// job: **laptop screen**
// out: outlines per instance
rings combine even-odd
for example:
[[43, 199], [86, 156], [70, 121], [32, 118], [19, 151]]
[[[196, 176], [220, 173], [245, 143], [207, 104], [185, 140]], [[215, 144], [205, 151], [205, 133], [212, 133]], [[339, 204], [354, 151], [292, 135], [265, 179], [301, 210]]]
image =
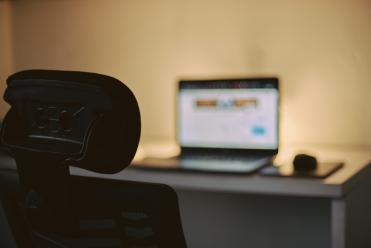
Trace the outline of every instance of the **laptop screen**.
[[178, 139], [181, 147], [190, 148], [216, 148], [239, 149], [278, 150], [278, 115], [279, 101], [278, 78], [256, 78], [251, 79], [212, 80], [194, 81], [179, 81], [178, 109]]

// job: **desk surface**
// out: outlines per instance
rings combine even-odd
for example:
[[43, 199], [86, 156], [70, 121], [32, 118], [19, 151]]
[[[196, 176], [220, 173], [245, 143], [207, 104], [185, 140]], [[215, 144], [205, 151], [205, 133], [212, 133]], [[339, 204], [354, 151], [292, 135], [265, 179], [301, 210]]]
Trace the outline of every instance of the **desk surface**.
[[[78, 168], [71, 168], [71, 173], [74, 175], [103, 178], [118, 180], [129, 180], [167, 184], [177, 189], [197, 190], [218, 191], [236, 193], [264, 194], [277, 195], [291, 195], [315, 197], [342, 197], [352, 190], [356, 185], [364, 179], [369, 180], [365, 177], [366, 171], [371, 169], [371, 150], [366, 148], [362, 149], [311, 147], [304, 147], [295, 149], [290, 147], [286, 147], [281, 150], [276, 159], [276, 163], [288, 166], [287, 161], [291, 161], [294, 154], [300, 151], [306, 151], [316, 155], [319, 160], [323, 162], [330, 161], [343, 161], [345, 164], [343, 168], [328, 177], [324, 179], [263, 177], [257, 174], [247, 175], [234, 175], [212, 174], [177, 171], [160, 171], [129, 168], [116, 174], [107, 175], [91, 172]], [[0, 159], [1, 169], [8, 169], [15, 170], [15, 164], [12, 158], [7, 155], [1, 155]], [[174, 151], [174, 148], [164, 148], [168, 151]], [[140, 157], [143, 152], [141, 148], [139, 152]], [[158, 154], [158, 148], [154, 149]]]
[[[107, 178], [118, 180], [130, 180], [168, 184], [176, 189], [219, 191], [227, 192], [259, 194], [282, 195], [293, 195], [315, 197], [342, 197], [354, 188], [354, 186], [364, 178], [365, 171], [371, 168], [370, 164], [371, 160], [371, 150], [366, 148], [350, 149], [350, 148], [312, 147], [283, 147], [274, 162], [283, 166], [290, 166], [288, 162], [292, 160], [293, 156], [298, 152], [303, 151], [316, 155], [320, 162], [338, 161], [346, 163], [343, 168], [328, 177], [324, 179], [288, 178], [263, 177], [256, 174], [248, 175], [232, 175], [212, 174], [176, 171], [164, 171], [146, 170], [134, 168], [129, 168], [119, 173], [111, 175], [104, 175], [86, 171], [78, 168], [71, 168], [72, 174], [93, 177]], [[170, 151], [176, 151], [176, 149], [168, 147], [168, 144], [159, 144], [155, 146], [163, 146], [163, 150]], [[156, 150], [160, 155], [159, 148], [154, 149], [150, 144], [148, 150]], [[140, 157], [146, 148], [142, 147], [139, 152]]]

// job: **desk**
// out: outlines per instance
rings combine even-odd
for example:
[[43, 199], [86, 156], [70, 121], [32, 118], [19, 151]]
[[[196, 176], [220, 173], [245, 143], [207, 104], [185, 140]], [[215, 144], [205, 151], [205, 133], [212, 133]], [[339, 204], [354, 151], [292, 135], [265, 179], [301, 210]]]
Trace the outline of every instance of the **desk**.
[[[178, 193], [184, 230], [189, 248], [221, 248], [230, 247], [237, 248], [242, 247], [265, 248], [314, 248], [344, 248], [371, 247], [371, 165], [371, 151], [367, 149], [357, 149], [312, 147], [302, 148], [317, 155], [320, 161], [345, 161], [345, 167], [339, 171], [325, 179], [283, 178], [264, 177], [257, 175], [222, 175], [179, 172], [153, 171], [130, 168], [114, 175], [102, 175], [75, 168], [70, 169], [74, 175], [107, 178], [118, 180], [131, 180], [147, 182], [163, 183], [172, 186]], [[296, 150], [288, 147], [282, 149], [276, 160], [278, 164], [292, 158]]]

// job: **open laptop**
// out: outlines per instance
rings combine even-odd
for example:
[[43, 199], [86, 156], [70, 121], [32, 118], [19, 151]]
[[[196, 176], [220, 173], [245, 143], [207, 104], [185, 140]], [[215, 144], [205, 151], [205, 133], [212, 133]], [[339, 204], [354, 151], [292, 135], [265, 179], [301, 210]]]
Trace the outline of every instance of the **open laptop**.
[[270, 163], [278, 151], [279, 141], [279, 84], [277, 78], [248, 78], [244, 79], [193, 80], [180, 81], [177, 96], [177, 138], [181, 151], [179, 156], [175, 158], [164, 159], [146, 158], [135, 165], [140, 167], [149, 168], [174, 169], [231, 173], [246, 173], [253, 172]]

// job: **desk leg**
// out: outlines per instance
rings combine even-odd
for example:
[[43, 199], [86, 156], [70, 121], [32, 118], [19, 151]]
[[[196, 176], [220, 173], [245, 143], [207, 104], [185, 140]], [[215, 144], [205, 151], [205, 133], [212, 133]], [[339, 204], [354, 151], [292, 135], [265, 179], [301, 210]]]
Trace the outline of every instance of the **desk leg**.
[[345, 248], [346, 238], [345, 240], [346, 234], [346, 209], [345, 200], [343, 199], [333, 199], [331, 203], [331, 248]]

